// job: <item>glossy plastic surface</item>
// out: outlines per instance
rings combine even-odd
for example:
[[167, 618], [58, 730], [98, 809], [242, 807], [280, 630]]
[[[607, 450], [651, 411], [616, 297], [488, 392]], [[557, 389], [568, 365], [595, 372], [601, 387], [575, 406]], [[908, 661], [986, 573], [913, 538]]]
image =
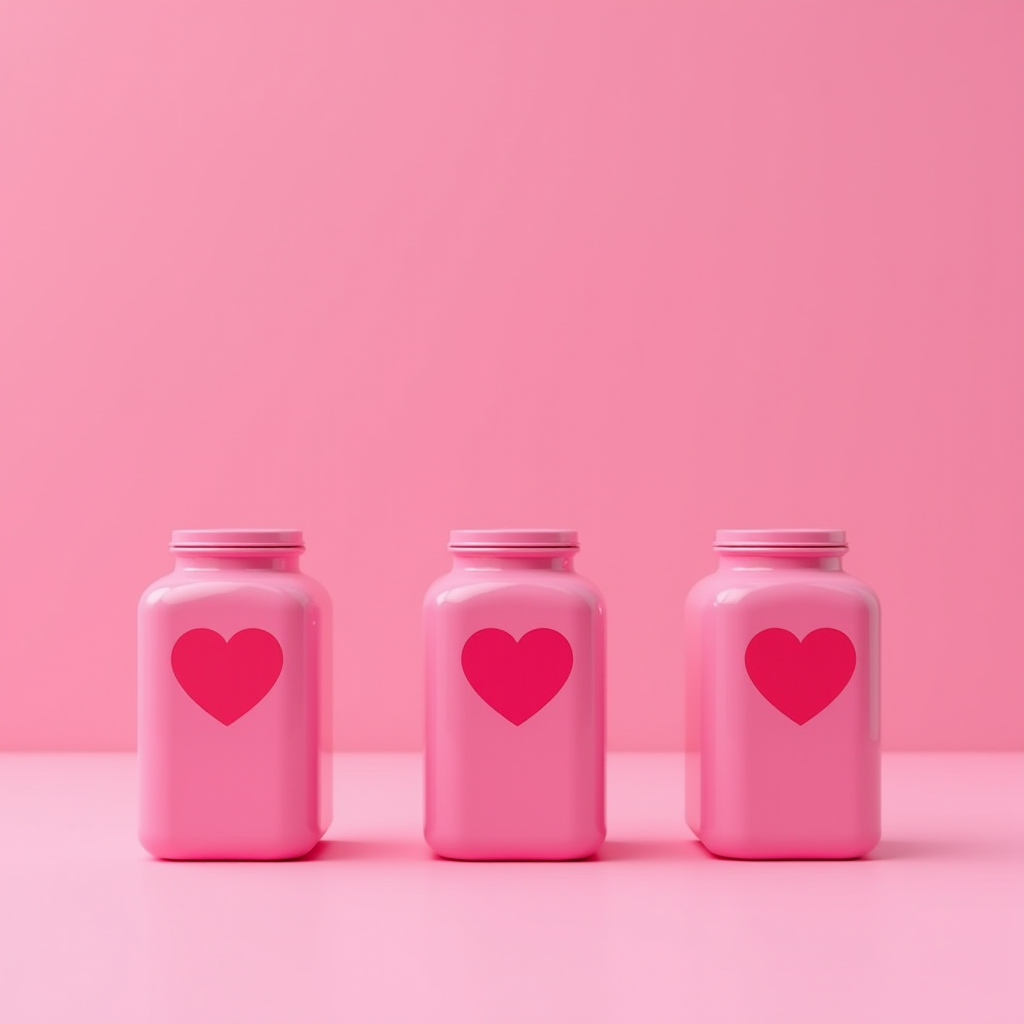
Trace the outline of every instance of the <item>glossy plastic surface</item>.
[[876, 597], [867, 586], [842, 571], [839, 553], [772, 554], [721, 551], [719, 571], [697, 583], [686, 600], [684, 632], [686, 685], [687, 823], [712, 853], [733, 858], [847, 858], [864, 855], [878, 843], [880, 832], [879, 658], [879, 612]]
[[846, 548], [846, 530], [825, 528], [788, 528], [784, 529], [717, 529], [714, 546], [716, 550], [724, 548], [737, 548], [752, 549], [764, 547], [795, 550], [807, 547], [818, 548]]
[[462, 529], [452, 530], [450, 534], [449, 549], [472, 548], [478, 549], [485, 548], [565, 548], [578, 549], [579, 545], [577, 531], [568, 529], [512, 528], [514, 529]]
[[302, 856], [319, 841], [331, 820], [331, 722], [330, 601], [321, 585], [298, 571], [298, 553], [255, 550], [227, 555], [179, 551], [175, 570], [149, 587], [140, 600], [138, 615], [138, 678], [139, 836], [144, 847], [157, 857], [173, 859], [278, 859]]
[[244, 549], [259, 548], [293, 548], [301, 551], [304, 547], [302, 531], [289, 528], [230, 528], [226, 529], [177, 529], [172, 531], [171, 549], [209, 548]]
[[424, 610], [426, 670], [425, 838], [440, 856], [459, 859], [577, 859], [596, 853], [605, 837], [605, 613], [600, 593], [573, 570], [573, 551], [489, 552], [456, 552], [452, 571], [434, 583], [426, 595]]

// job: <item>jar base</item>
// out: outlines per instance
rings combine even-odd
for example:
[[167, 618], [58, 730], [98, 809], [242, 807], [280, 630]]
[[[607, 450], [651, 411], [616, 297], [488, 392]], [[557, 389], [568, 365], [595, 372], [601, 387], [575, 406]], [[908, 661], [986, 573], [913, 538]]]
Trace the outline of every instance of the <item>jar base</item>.
[[510, 844], [502, 845], [479, 841], [446, 841], [434, 835], [424, 837], [427, 844], [435, 855], [444, 860], [473, 862], [498, 861], [521, 862], [552, 862], [585, 860], [596, 855], [603, 844], [605, 836], [602, 832], [583, 841], [542, 844]]
[[834, 840], [815, 843], [789, 843], [746, 841], [742, 842], [724, 842], [711, 838], [698, 836], [699, 840], [708, 852], [719, 859], [738, 860], [855, 860], [865, 858], [878, 844], [880, 836], [876, 835], [855, 840], [838, 841]]
[[248, 862], [296, 860], [306, 856], [314, 850], [322, 839], [321, 835], [307, 836], [288, 842], [269, 843], [246, 847], [230, 843], [208, 843], [160, 842], [140, 836], [140, 843], [147, 852], [157, 860], [173, 862], [204, 861], [227, 861]]

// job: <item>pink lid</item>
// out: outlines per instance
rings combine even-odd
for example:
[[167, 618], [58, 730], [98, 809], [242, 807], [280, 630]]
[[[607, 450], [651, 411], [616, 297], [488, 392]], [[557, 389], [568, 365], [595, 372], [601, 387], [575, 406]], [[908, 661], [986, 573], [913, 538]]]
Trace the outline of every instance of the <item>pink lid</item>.
[[244, 548], [296, 548], [300, 549], [304, 547], [302, 531], [295, 529], [278, 529], [268, 528], [262, 529], [242, 528], [240, 529], [180, 529], [172, 530], [171, 549]]
[[716, 531], [714, 548], [843, 548], [847, 546], [845, 530], [833, 529], [806, 529], [760, 529], [750, 530], [720, 529]]
[[577, 531], [566, 529], [495, 529], [473, 530], [456, 529], [450, 532], [449, 549], [551, 548], [578, 549], [579, 545]]

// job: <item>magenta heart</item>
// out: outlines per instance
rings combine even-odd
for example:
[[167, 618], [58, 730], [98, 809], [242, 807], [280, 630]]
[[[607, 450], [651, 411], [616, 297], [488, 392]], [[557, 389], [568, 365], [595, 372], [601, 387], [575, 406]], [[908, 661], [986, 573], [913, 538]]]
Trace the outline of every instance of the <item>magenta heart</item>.
[[478, 631], [469, 637], [463, 648], [461, 660], [464, 673], [475, 692], [492, 708], [517, 727], [532, 717], [553, 699], [568, 679], [573, 663], [573, 652], [568, 640], [556, 630], [540, 628], [525, 633], [518, 642], [507, 632], [493, 627]]
[[239, 631], [226, 641], [216, 630], [197, 628], [180, 635], [171, 652], [172, 669], [181, 687], [202, 709], [225, 725], [230, 725], [257, 705], [271, 690], [279, 677], [283, 664], [283, 653], [280, 643], [272, 634], [256, 627]]
[[779, 628], [769, 628], [758, 633], [749, 642], [744, 656], [747, 673], [757, 689], [774, 707], [799, 725], [804, 724], [822, 711], [838, 697], [851, 679], [856, 663], [856, 652], [853, 644], [843, 632], [833, 628], [821, 628], [811, 632], [801, 641], [790, 631]]

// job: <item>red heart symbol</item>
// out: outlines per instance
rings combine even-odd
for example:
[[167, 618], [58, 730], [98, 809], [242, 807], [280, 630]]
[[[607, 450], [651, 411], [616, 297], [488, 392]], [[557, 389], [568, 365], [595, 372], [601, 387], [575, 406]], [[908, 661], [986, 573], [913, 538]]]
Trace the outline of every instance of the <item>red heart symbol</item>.
[[197, 627], [182, 634], [175, 643], [171, 653], [171, 663], [174, 674], [184, 691], [205, 711], [225, 725], [230, 725], [257, 705], [270, 691], [279, 677], [283, 664], [283, 652], [277, 638], [262, 629], [250, 628], [239, 631], [227, 642], [217, 631]]
[[853, 644], [843, 632], [832, 628], [822, 628], [812, 631], [801, 641], [790, 631], [779, 628], [769, 628], [758, 633], [750, 640], [745, 653], [745, 665], [749, 676], [757, 689], [774, 707], [800, 726], [817, 715], [838, 697], [851, 678], [856, 664], [856, 652]]
[[478, 631], [469, 637], [463, 648], [461, 661], [464, 672], [471, 686], [487, 704], [509, 721], [518, 726], [533, 716], [552, 700], [568, 679], [573, 663], [572, 647], [563, 635], [553, 629], [539, 628], [525, 633], [518, 642], [507, 632], [493, 627]]

